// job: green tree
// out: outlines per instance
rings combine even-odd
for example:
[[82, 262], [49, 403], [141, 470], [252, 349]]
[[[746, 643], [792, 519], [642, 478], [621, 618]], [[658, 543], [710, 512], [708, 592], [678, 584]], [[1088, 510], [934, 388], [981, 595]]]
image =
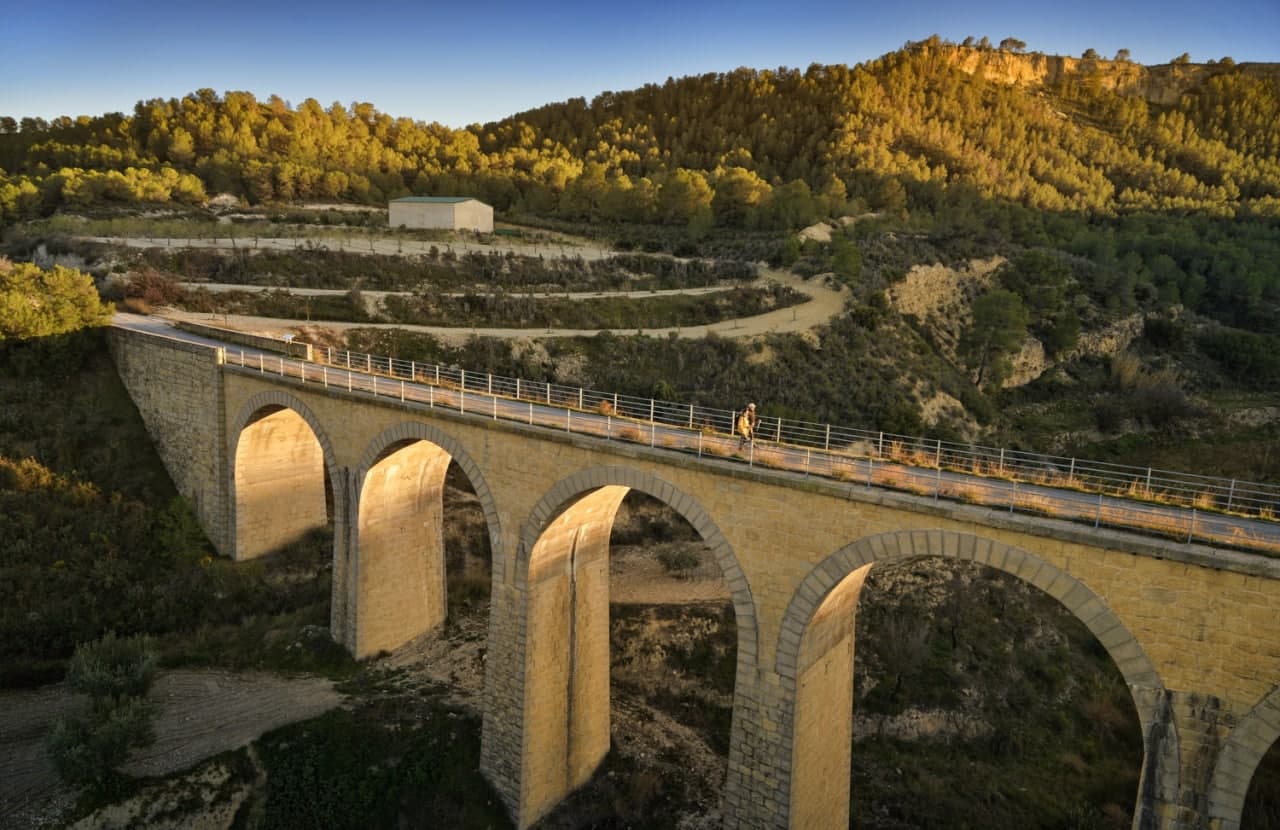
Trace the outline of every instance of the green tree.
[[718, 224], [735, 227], [742, 227], [746, 225], [749, 217], [761, 203], [770, 196], [773, 188], [753, 171], [740, 167], [733, 167], [722, 172], [716, 181], [714, 196], [710, 204]]
[[1026, 335], [1029, 316], [1018, 295], [1005, 289], [992, 289], [977, 299], [972, 306], [973, 321], [960, 339], [959, 352], [966, 365], [974, 374], [975, 384], [997, 386], [1010, 372], [1009, 356], [1019, 348]]
[[15, 264], [0, 258], [0, 341], [28, 339], [63, 334], [84, 328], [109, 324], [113, 308], [101, 302], [90, 276], [76, 270], [58, 266], [45, 270], [31, 264]]
[[852, 285], [856, 283], [861, 274], [862, 262], [861, 254], [856, 244], [842, 235], [837, 235], [832, 239], [831, 248], [831, 269], [844, 283]]

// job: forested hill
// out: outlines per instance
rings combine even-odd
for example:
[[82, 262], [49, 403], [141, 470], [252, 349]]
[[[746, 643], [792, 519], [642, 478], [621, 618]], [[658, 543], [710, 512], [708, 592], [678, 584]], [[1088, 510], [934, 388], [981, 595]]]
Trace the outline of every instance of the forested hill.
[[684, 78], [542, 107], [493, 124], [457, 130], [382, 114], [369, 104], [323, 106], [310, 99], [293, 108], [275, 96], [262, 103], [247, 93], [200, 90], [183, 99], [141, 101], [132, 113], [42, 121], [0, 118], [0, 214], [5, 222], [97, 202], [197, 201], [224, 191], [258, 202], [328, 199], [375, 203], [400, 195], [471, 193], [503, 209], [573, 218], [785, 228], [825, 215], [869, 208], [928, 210], [943, 200], [996, 199], [1039, 210], [1103, 213], [1146, 211], [1202, 212], [1222, 216], [1280, 214], [1280, 78], [1271, 65], [1235, 66], [1230, 60], [1163, 71], [1160, 100], [1177, 98], [1168, 105], [1131, 93], [1152, 87], [1122, 81], [1145, 72], [1124, 61], [1057, 59], [948, 44], [932, 38], [857, 67], [813, 65], [806, 70], [746, 70]]

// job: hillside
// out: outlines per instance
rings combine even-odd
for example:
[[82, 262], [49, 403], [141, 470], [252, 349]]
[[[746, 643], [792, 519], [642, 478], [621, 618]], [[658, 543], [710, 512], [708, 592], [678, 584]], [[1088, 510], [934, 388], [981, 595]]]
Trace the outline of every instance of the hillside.
[[1280, 138], [1274, 129], [1280, 104], [1275, 66], [1228, 64], [1152, 67], [958, 47], [931, 38], [860, 66], [814, 65], [807, 69], [749, 70], [674, 79], [627, 92], [605, 92], [590, 102], [576, 98], [461, 131], [395, 117], [364, 103], [325, 107], [310, 99], [292, 109], [277, 97], [261, 103], [248, 93], [199, 90], [184, 98], [139, 102], [132, 113], [52, 121], [0, 119], [1, 214], [6, 221], [88, 204], [169, 201], [192, 203], [224, 191], [257, 203], [323, 197], [376, 204], [397, 195], [470, 192], [505, 210], [572, 217], [655, 221], [683, 226], [695, 218], [726, 226], [799, 227], [815, 214], [842, 213], [852, 201], [891, 209], [936, 207], [940, 188], [1050, 211], [1207, 210], [1220, 215], [1275, 215], [1280, 198]]

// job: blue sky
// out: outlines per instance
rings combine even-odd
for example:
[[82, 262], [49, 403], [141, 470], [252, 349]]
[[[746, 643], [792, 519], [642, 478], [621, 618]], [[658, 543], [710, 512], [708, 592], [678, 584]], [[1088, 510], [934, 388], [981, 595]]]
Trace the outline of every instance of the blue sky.
[[1090, 47], [1107, 57], [1126, 47], [1138, 63], [1163, 63], [1185, 51], [1197, 62], [1229, 55], [1238, 61], [1280, 61], [1280, 0], [1228, 0], [1212, 3], [1179, 0], [1035, 2], [943, 0], [764, 2], [758, 0], [633, 3], [629, 0], [586, 2], [464, 2], [271, 2], [174, 0], [167, 5], [138, 0], [43, 0], [10, 4], [0, 17], [0, 115], [44, 117], [130, 111], [139, 99], [180, 97], [200, 88], [249, 91], [263, 99], [274, 93], [295, 105], [310, 97], [322, 103], [368, 101], [385, 113], [456, 126], [493, 120], [546, 103], [628, 89], [673, 77], [738, 68], [805, 67], [812, 63], [860, 63], [935, 33], [952, 40], [986, 35], [995, 43], [1010, 35], [1026, 42], [1029, 50], [1075, 55]]

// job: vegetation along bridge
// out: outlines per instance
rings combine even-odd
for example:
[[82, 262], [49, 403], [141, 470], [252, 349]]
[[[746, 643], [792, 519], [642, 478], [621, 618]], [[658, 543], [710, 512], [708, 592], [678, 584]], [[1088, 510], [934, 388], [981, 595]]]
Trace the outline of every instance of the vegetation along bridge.
[[528, 826], [589, 778], [609, 747], [608, 545], [613, 514], [630, 488], [655, 496], [686, 518], [713, 551], [732, 599], [738, 639], [729, 764], [723, 803], [726, 827], [848, 827], [855, 614], [864, 579], [874, 564], [923, 557], [964, 558], [1013, 575], [1055, 597], [1090, 629], [1115, 662], [1132, 693], [1145, 737], [1135, 828], [1236, 828], [1253, 771], [1280, 734], [1280, 536], [1274, 487], [766, 419], [757, 445], [739, 451], [728, 413], [311, 347], [226, 331], [119, 316], [109, 338], [118, 368], [179, 490], [188, 497], [218, 550], [237, 559], [256, 558], [331, 520], [335, 531], [332, 634], [359, 658], [394, 648], [441, 623], [445, 613], [442, 529], [444, 477], [452, 461], [467, 475], [483, 507], [493, 554], [490, 614], [481, 765], [520, 827]]

